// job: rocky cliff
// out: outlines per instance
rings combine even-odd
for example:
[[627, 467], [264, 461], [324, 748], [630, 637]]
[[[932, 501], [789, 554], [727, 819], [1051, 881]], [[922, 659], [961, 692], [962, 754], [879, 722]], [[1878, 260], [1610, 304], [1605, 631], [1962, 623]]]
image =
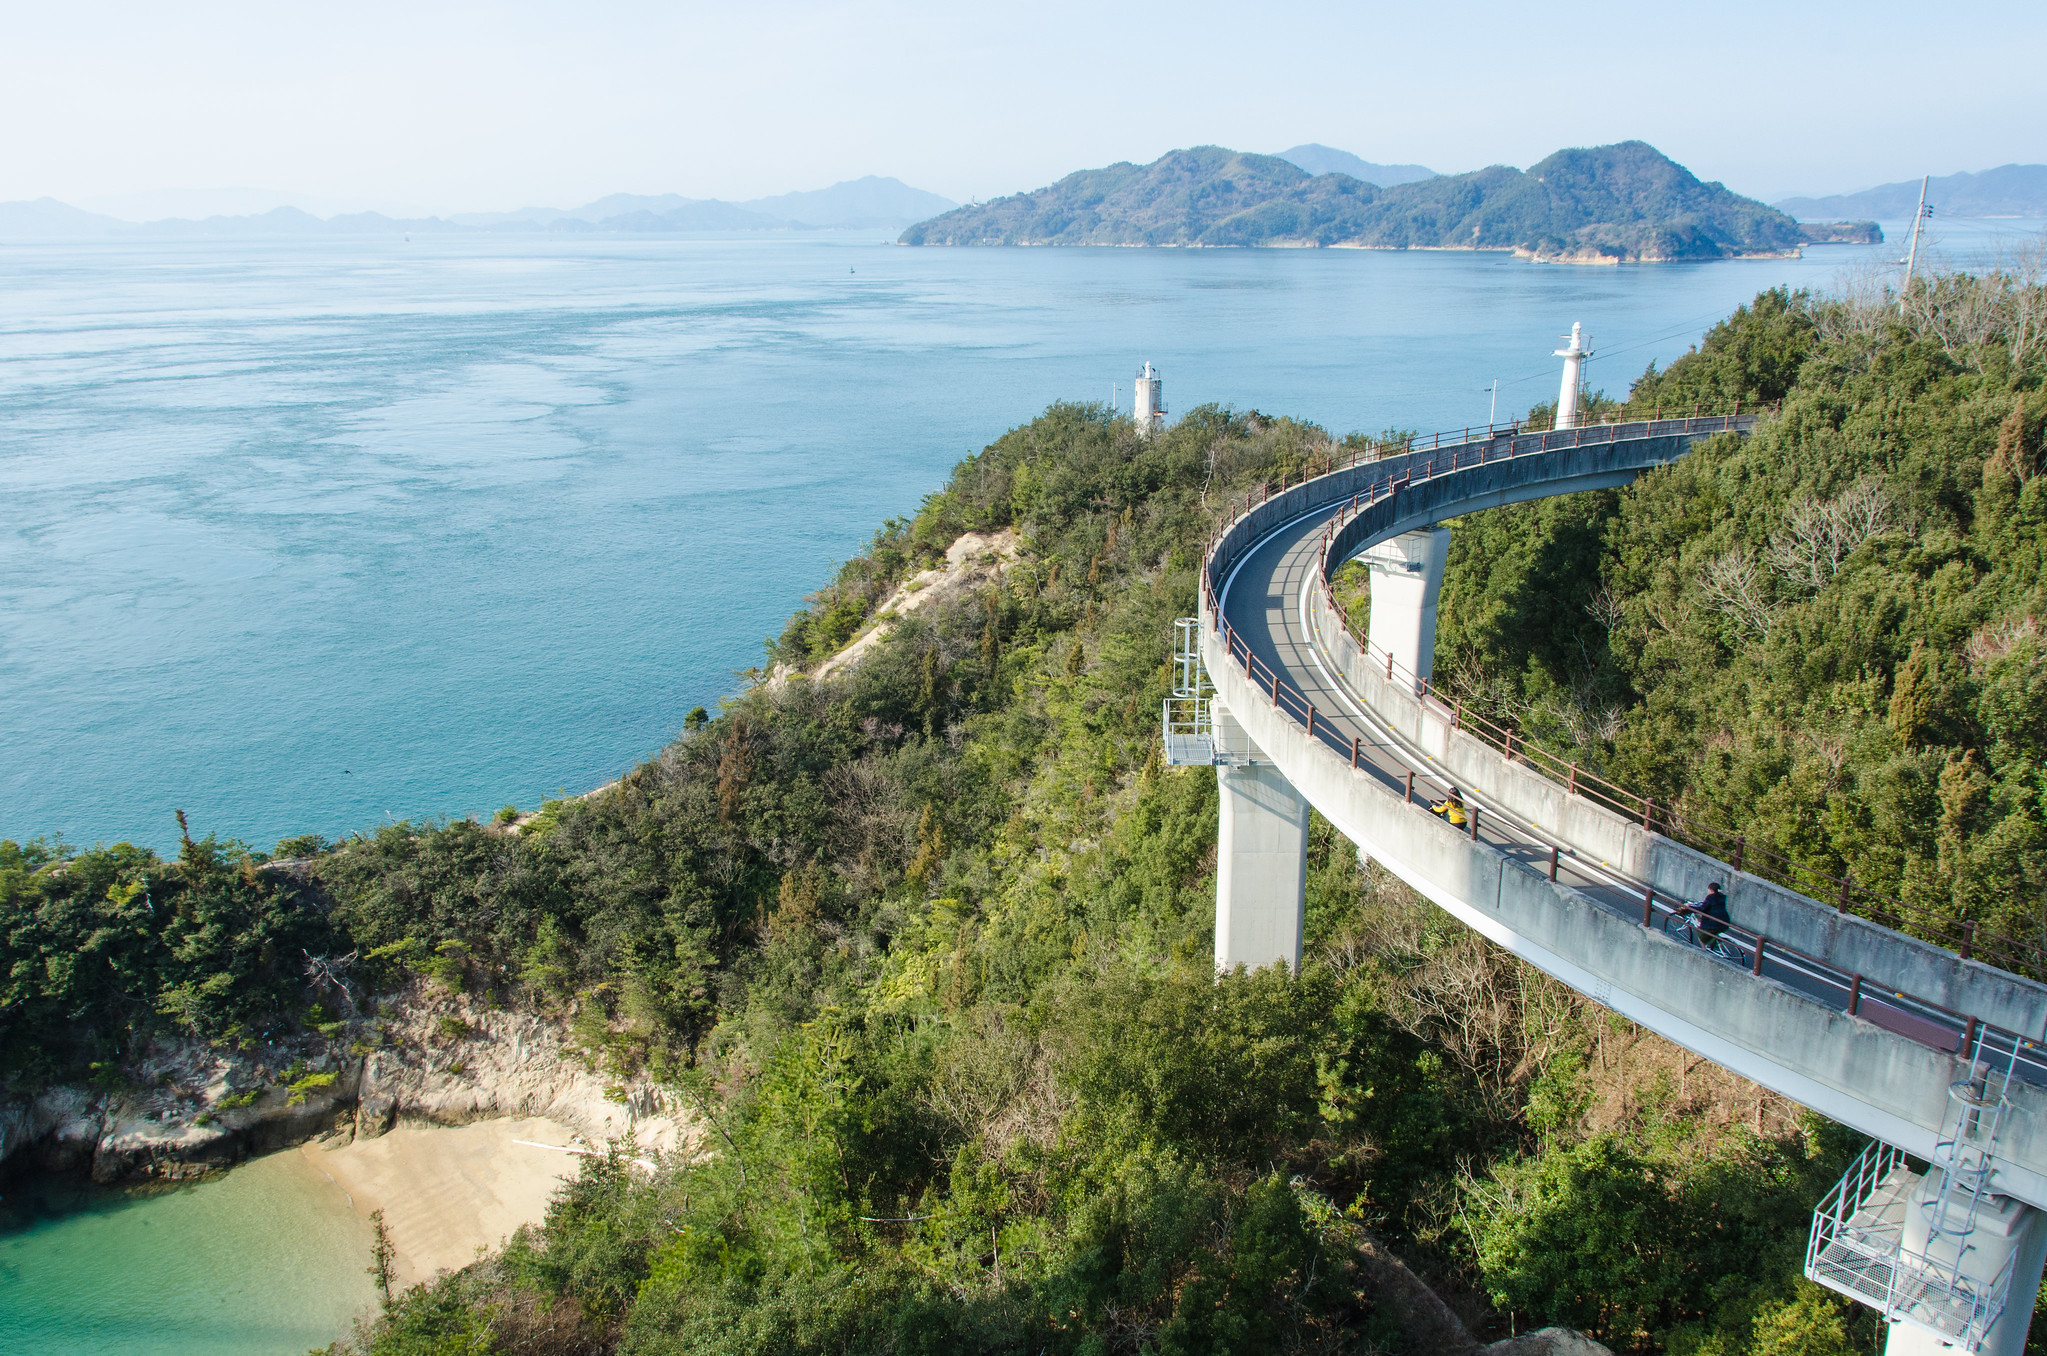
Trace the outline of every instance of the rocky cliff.
[[694, 1117], [648, 1079], [611, 1080], [591, 1068], [574, 1046], [566, 1019], [494, 1010], [423, 983], [381, 1001], [373, 1018], [342, 1037], [308, 1046], [225, 1049], [192, 1040], [162, 1041], [104, 1085], [0, 1090], [0, 1168], [84, 1172], [101, 1182], [184, 1179], [225, 1168], [249, 1156], [325, 1134], [372, 1137], [401, 1120], [447, 1125], [506, 1115], [541, 1116], [556, 1121], [596, 1146], [631, 1137], [639, 1150], [670, 1151], [692, 1142]]

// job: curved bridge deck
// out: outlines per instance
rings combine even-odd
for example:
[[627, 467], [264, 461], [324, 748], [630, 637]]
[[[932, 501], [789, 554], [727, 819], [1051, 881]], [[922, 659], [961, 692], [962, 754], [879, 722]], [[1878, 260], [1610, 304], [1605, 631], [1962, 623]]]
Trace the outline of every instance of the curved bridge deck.
[[[2047, 1207], [2047, 1051], [2041, 1048], [2047, 988], [1811, 899], [1684, 846], [1551, 779], [1463, 728], [1459, 714], [1351, 635], [1327, 588], [1328, 571], [1372, 544], [1465, 513], [1559, 493], [1617, 485], [1686, 453], [1696, 439], [1750, 428], [1752, 419], [1712, 419], [1595, 427], [1541, 435], [1489, 436], [1337, 469], [1259, 502], [1217, 534], [1203, 572], [1202, 655], [1218, 697], [1255, 745], [1254, 760], [1270, 763], [1349, 838], [1435, 902], [1595, 1000], [1795, 1100], [1922, 1157], [1931, 1156], [1947, 1111], [1949, 1084], [1979, 1062], [2011, 1070], [2017, 1115], [1999, 1155], [1998, 1191]], [[1714, 953], [1671, 935], [1680, 907], [1716, 878], [1728, 882], [1734, 926]], [[1454, 781], [1475, 810], [1476, 833], [1452, 828], [1412, 800], [1435, 799]]]

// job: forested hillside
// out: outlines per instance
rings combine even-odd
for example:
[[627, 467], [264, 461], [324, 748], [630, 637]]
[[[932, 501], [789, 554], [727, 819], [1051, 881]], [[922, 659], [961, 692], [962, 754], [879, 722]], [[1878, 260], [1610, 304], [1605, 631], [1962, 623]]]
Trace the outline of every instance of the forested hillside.
[[1805, 229], [1786, 214], [1698, 178], [1645, 143], [1562, 150], [1524, 171], [1505, 166], [1381, 187], [1340, 173], [1309, 174], [1283, 157], [1244, 154], [1211, 146], [1175, 151], [1144, 167], [1125, 163], [1073, 174], [1044, 189], [958, 209], [909, 228], [901, 238], [909, 245], [1074, 244], [1235, 246], [1292, 245], [1513, 250], [1535, 258], [1600, 262], [1724, 257], [1791, 252], [1808, 240], [1878, 240], [1873, 222]]
[[[1303, 971], [1212, 976], [1214, 776], [1159, 766], [1157, 722], [1173, 618], [1193, 611], [1198, 545], [1229, 496], [1332, 451], [1321, 429], [1204, 407], [1150, 442], [1103, 408], [1059, 405], [965, 461], [911, 519], [890, 522], [787, 627], [771, 658], [805, 670], [858, 634], [891, 588], [968, 530], [1016, 529], [1023, 555], [984, 591], [904, 619], [849, 673], [754, 686], [602, 796], [549, 805], [524, 825], [397, 825], [338, 844], [280, 843], [276, 861], [202, 838], [169, 864], [136, 850], [0, 846], [1, 1045], [11, 1080], [115, 1073], [130, 1032], [189, 1030], [218, 1039], [350, 1025], [308, 1005], [298, 955], [348, 956], [366, 983], [415, 973], [504, 1002], [571, 1010], [591, 1059], [669, 1079], [705, 1114], [699, 1155], [646, 1174], [622, 1156], [591, 1163], [539, 1227], [463, 1273], [401, 1296], [358, 1347], [379, 1353], [1455, 1351], [1548, 1322], [1576, 1326], [1623, 1352], [1841, 1356], [1871, 1348], [1870, 1317], [1797, 1279], [1809, 1209], [1857, 1147], [1848, 1136], [1581, 1001], [1430, 909], [1315, 823]], [[1437, 671], [1544, 740], [1787, 850], [1853, 865], [1950, 914], [2039, 927], [2044, 683], [2041, 289], [1951, 277], [1895, 304], [1767, 293], [1631, 392], [1636, 407], [1782, 400], [1783, 413], [1750, 442], [1719, 441], [1630, 488], [1479, 515], [1456, 524]]]
[[1887, 309], [1769, 293], [1710, 335], [1699, 353], [1635, 383], [1627, 409], [1638, 414], [1733, 396], [1783, 401], [1782, 414], [1747, 441], [1721, 440], [1624, 492], [1577, 496], [1459, 523], [1443, 592], [1436, 672], [1462, 693], [1678, 813], [1809, 867], [1806, 886], [1845, 874], [1868, 896], [1897, 903], [1908, 920], [1955, 919], [2035, 948], [2047, 937], [2047, 839], [2041, 801], [2047, 744], [2047, 555], [2047, 482], [2038, 478], [2047, 405], [2037, 377], [2046, 351], [2037, 290], [1949, 276], [1917, 292], [1909, 329]]

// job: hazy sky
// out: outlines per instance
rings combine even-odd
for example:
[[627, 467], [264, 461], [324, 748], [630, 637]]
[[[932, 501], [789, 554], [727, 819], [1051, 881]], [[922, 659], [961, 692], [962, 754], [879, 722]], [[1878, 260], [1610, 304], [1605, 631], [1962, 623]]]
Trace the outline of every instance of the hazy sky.
[[110, 3], [0, 4], [0, 201], [49, 195], [72, 202], [167, 189], [249, 186], [346, 203], [414, 206], [437, 212], [580, 203], [617, 190], [744, 199], [878, 172], [963, 200], [1033, 188], [1072, 170], [1207, 142], [1266, 152], [1317, 140], [1374, 159], [1458, 171], [1501, 162], [1523, 166], [1562, 146], [1644, 138], [1704, 176], [1765, 199], [2047, 157], [2047, 5], [2034, 0], [1967, 0], [1955, 5], [1726, 0], [1711, 4], [1104, 4], [566, 3]]

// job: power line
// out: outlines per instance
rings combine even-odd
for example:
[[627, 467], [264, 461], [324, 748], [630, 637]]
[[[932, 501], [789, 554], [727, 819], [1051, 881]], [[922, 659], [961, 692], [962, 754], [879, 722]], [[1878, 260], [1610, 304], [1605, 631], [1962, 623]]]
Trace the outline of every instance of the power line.
[[1675, 328], [1662, 334], [1643, 339], [1633, 344], [1614, 349], [1608, 349], [1589, 361], [1595, 361], [1638, 350], [1693, 331], [1701, 321], [1721, 317], [1723, 312], [1715, 310], [1687, 320]]

